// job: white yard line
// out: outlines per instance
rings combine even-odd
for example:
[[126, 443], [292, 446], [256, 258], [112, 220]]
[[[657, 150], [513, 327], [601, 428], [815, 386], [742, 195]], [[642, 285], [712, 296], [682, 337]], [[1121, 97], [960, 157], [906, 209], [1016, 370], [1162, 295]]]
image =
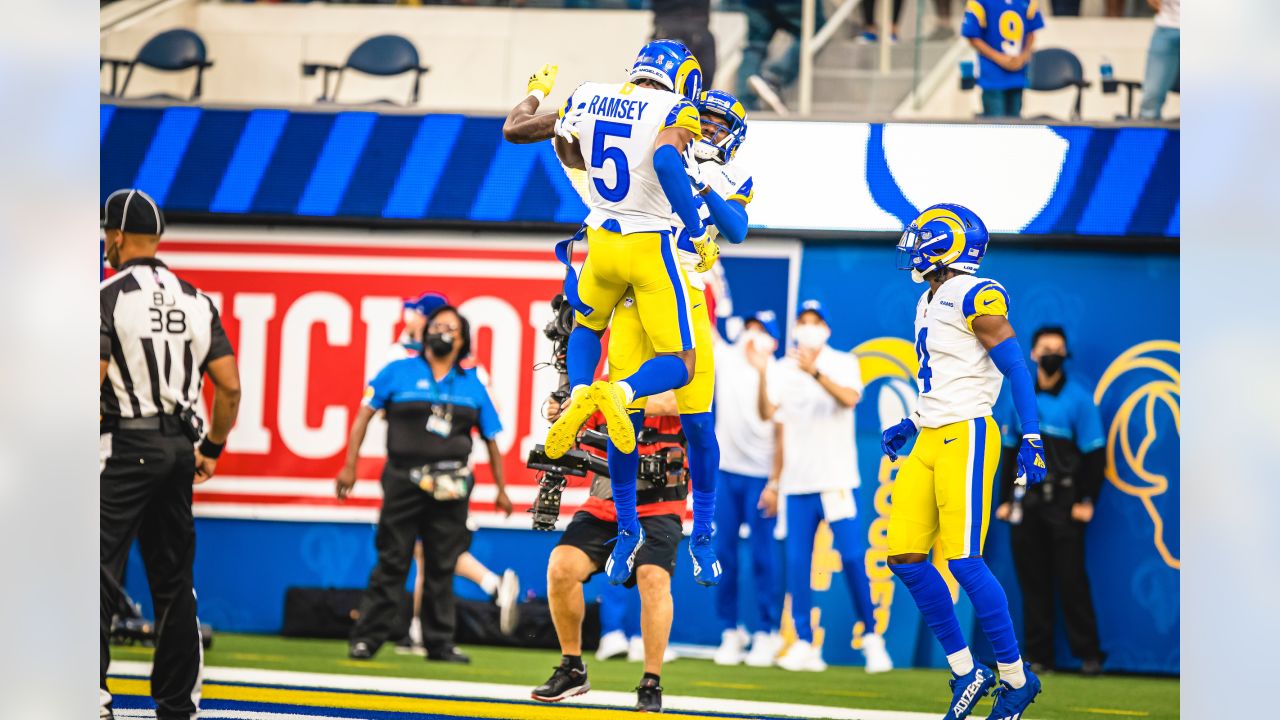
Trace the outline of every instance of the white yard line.
[[[312, 673], [242, 668], [205, 667], [204, 681], [284, 686], [298, 688], [384, 692], [405, 695], [418, 695], [514, 701], [529, 701], [530, 688], [525, 686], [457, 681]], [[938, 714], [858, 709], [771, 702], [664, 695], [664, 710], [751, 715], [768, 715], [839, 720], [936, 720]], [[635, 701], [634, 693], [594, 690], [581, 697], [586, 704], [632, 708]], [[150, 676], [151, 664], [135, 661], [116, 661], [111, 664], [111, 675], [146, 678]], [[202, 717], [274, 720], [274, 716], [263, 714], [228, 715], [220, 710], [213, 714], [202, 712]], [[566, 705], [576, 704], [574, 700], [567, 700]]]

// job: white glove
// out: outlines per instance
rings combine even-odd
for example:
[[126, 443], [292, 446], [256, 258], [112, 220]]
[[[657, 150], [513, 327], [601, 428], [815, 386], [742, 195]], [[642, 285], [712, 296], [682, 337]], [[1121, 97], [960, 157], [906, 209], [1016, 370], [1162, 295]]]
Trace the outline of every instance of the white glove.
[[555, 134], [572, 143], [577, 141], [580, 126], [586, 115], [585, 105], [580, 104], [579, 106], [568, 111], [564, 116], [557, 119], [554, 126], [554, 130]]
[[683, 156], [685, 163], [686, 172], [695, 191], [700, 194], [706, 190], [707, 184], [702, 174], [698, 160], [693, 155], [691, 149], [687, 149]]

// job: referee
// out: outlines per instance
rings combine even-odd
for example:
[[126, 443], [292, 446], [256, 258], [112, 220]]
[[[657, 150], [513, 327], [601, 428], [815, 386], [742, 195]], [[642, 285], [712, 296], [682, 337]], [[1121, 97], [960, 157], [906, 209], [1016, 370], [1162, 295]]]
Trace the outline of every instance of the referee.
[[[122, 189], [109, 196], [104, 207], [105, 253], [116, 273], [100, 285], [100, 552], [101, 570], [100, 625], [101, 717], [113, 718], [106, 679], [109, 662], [109, 634], [113, 615], [120, 602], [120, 585], [130, 545], [137, 536], [155, 607], [157, 635], [151, 685], [158, 720], [188, 720], [198, 713], [202, 654], [192, 570], [195, 548], [191, 485], [211, 478], [237, 412], [240, 393], [237, 364], [211, 298], [177, 276], [155, 257], [165, 221], [155, 201], [138, 189]], [[215, 384], [211, 426], [207, 433], [194, 410], [206, 372]]]

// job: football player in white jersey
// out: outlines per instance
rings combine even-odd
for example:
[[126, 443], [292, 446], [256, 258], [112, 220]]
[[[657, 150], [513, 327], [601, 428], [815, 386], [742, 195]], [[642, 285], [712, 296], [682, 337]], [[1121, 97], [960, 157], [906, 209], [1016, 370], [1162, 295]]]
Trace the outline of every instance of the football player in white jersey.
[[[1041, 683], [1021, 659], [1005, 593], [981, 556], [990, 518], [994, 476], [999, 456], [1000, 435], [991, 413], [1004, 377], [1008, 379], [1023, 431], [1017, 458], [1019, 484], [1042, 482], [1045, 470], [1034, 385], [1008, 318], [1009, 296], [999, 283], [974, 276], [989, 244], [987, 228], [976, 214], [960, 205], [940, 204], [924, 210], [905, 231], [898, 245], [902, 269], [911, 269], [914, 280], [929, 286], [918, 302], [915, 324], [919, 397], [915, 413], [883, 432], [882, 449], [892, 460], [914, 435], [919, 437], [897, 472], [888, 532], [889, 568], [905, 583], [923, 617], [943, 647], [952, 670], [952, 701], [944, 720], [968, 718], [980, 699], [996, 688], [991, 719], [1019, 718], [1041, 690]], [[972, 602], [979, 624], [992, 644], [999, 675], [975, 664], [957, 619], [947, 585], [927, 556], [936, 541], [951, 571]]]

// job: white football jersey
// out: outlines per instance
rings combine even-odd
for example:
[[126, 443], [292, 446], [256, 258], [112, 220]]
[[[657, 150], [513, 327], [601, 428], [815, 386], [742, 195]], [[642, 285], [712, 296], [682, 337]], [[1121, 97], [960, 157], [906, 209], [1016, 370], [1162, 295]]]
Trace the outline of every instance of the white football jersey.
[[587, 167], [589, 212], [586, 222], [589, 227], [610, 229], [622, 233], [671, 231], [671, 204], [662, 189], [652, 163], [655, 142], [660, 132], [668, 127], [682, 127], [700, 136], [700, 122], [695, 106], [682, 96], [669, 91], [640, 87], [627, 83], [599, 83], [589, 82], [577, 87], [560, 113], [580, 105], [587, 111], [579, 126], [578, 143]]
[[917, 376], [919, 395], [917, 410], [920, 427], [932, 428], [990, 415], [1000, 391], [1003, 377], [972, 330], [972, 322], [980, 315], [1008, 315], [1008, 295], [1000, 283], [968, 275], [959, 275], [944, 282], [930, 300], [928, 290], [919, 299], [915, 322], [915, 344], [920, 367]]
[[[699, 162], [699, 169], [704, 180], [711, 189], [727, 201], [734, 201], [749, 204], [753, 198], [753, 178], [742, 166], [732, 160], [728, 163], [722, 164], [713, 160]], [[677, 228], [679, 257], [691, 285], [696, 289], [701, 290], [705, 288], [705, 281], [696, 268], [700, 260], [678, 215], [672, 213], [670, 221], [673, 228]], [[710, 222], [710, 213], [703, 198], [695, 194], [698, 211], [705, 224]], [[716, 239], [719, 233], [714, 224], [708, 224], [708, 235], [710, 239]]]

